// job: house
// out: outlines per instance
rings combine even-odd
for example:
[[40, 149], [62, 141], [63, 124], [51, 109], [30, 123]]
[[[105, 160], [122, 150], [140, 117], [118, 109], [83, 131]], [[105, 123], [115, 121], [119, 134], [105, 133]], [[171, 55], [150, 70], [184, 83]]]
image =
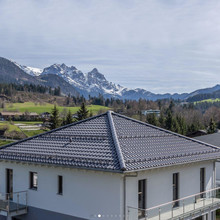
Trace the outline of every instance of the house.
[[23, 112], [22, 118], [23, 116], [24, 120], [35, 120], [39, 118], [39, 114], [35, 112], [25, 112], [24, 114]]
[[19, 112], [0, 112], [0, 118], [4, 120], [8, 120], [13, 119], [11, 120], [21, 119], [23, 118], [27, 120], [27, 119], [29, 120], [33, 120], [37, 119], [39, 115], [37, 113], [33, 112], [27, 112], [23, 113]]
[[189, 136], [187, 137], [195, 138], [199, 136], [207, 135], [207, 131], [205, 130], [199, 130], [192, 132], [186, 136]]
[[[216, 132], [218, 133], [215, 133], [207, 135], [196, 137], [194, 138], [196, 139], [203, 142], [213, 145], [220, 147], [220, 132]], [[216, 176], [216, 182], [217, 186], [219, 186], [220, 188], [220, 161], [217, 161], [216, 166], [216, 171], [217, 169]]]
[[40, 114], [41, 118], [47, 120], [45, 119], [50, 119], [51, 115], [52, 114], [48, 112], [44, 112]]
[[142, 110], [141, 113], [142, 114], [146, 116], [150, 114], [154, 114], [158, 117], [160, 117], [160, 110], [155, 110], [149, 109], [151, 110]]
[[146, 220], [187, 219], [215, 219], [215, 210], [220, 208], [220, 201], [215, 184], [215, 162], [220, 156], [220, 148], [141, 122], [113, 112], [109, 111], [103, 114], [96, 116], [11, 144], [5, 146], [0, 149], [0, 211], [1, 219], [28, 220], [52, 219], [57, 220], [104, 220], [108, 219], [121, 220], [135, 220], [142, 219]]
[[20, 117], [24, 114], [20, 112], [0, 112], [0, 117], [4, 119], [5, 120], [13, 119], [17, 117], [19, 118]]

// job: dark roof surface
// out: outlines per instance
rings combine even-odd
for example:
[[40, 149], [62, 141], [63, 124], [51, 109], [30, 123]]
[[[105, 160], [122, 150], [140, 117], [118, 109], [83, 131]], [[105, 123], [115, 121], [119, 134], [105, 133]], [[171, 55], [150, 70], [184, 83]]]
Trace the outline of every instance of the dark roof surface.
[[160, 128], [108, 111], [108, 112], [55, 130], [27, 139], [11, 144], [7, 145], [0, 150], [0, 159], [57, 165], [68, 166], [91, 169], [96, 169], [121, 172], [165, 166], [187, 163], [220, 158], [220, 148], [191, 139]]
[[199, 136], [200, 137], [195, 137], [195, 139], [196, 139], [203, 142], [214, 145], [220, 147], [220, 132], [216, 133], [207, 135]]

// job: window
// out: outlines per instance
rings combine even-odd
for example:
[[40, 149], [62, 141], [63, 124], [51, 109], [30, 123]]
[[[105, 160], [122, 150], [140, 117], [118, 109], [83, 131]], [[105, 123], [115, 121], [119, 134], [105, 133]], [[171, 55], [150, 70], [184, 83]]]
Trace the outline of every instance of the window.
[[146, 209], [146, 181], [144, 178], [143, 180], [139, 180], [138, 183], [138, 208], [140, 209], [138, 214], [139, 218], [141, 218], [145, 217], [145, 213], [144, 209]]
[[6, 187], [7, 199], [13, 200], [13, 170], [11, 169], [6, 169]]
[[37, 190], [38, 184], [38, 177], [37, 172], [30, 172], [30, 189], [34, 189]]
[[60, 176], [59, 174], [58, 179], [58, 194], [62, 195], [63, 193], [63, 176]]
[[[173, 173], [173, 201], [178, 200], [179, 198], [179, 173]], [[177, 207], [179, 206], [179, 202], [177, 201], [173, 203], [173, 207]]]
[[[205, 168], [200, 168], [200, 192], [204, 192], [205, 190]], [[201, 198], [204, 198], [205, 194], [201, 194]]]

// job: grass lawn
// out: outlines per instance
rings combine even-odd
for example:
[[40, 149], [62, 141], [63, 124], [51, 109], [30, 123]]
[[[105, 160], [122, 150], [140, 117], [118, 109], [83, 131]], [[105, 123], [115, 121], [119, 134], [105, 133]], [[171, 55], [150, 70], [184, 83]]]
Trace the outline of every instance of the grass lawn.
[[20, 124], [29, 125], [42, 124], [42, 122], [35, 122], [37, 121], [33, 122], [19, 121], [14, 121], [12, 122], [13, 124], [9, 123], [11, 122], [6, 121], [0, 121], [0, 130], [2, 126], [3, 127], [6, 127], [6, 125], [8, 129], [7, 132], [15, 131], [22, 132], [28, 137], [34, 136], [40, 134], [44, 132], [46, 132], [46, 130], [22, 130], [15, 124]]
[[44, 130], [38, 130], [34, 131], [23, 131], [23, 132], [27, 137], [31, 137], [42, 133], [47, 132]]
[[12, 141], [8, 141], [7, 139], [7, 141], [3, 140], [0, 140], [0, 146], [2, 146], [7, 144], [12, 143]]
[[195, 104], [204, 102], [208, 102], [212, 103], [216, 102], [220, 102], [220, 98], [215, 98], [217, 99], [207, 99], [195, 102], [194, 101]]
[[1, 121], [0, 124], [0, 130], [2, 126], [3, 127], [7, 126], [8, 128], [8, 130], [9, 132], [14, 131], [20, 131], [20, 130], [16, 125], [9, 123], [11, 122], [5, 121]]
[[[7, 104], [5, 110], [10, 111], [17, 111], [24, 112], [28, 111], [31, 112], [35, 112], [39, 114], [45, 112], [51, 112], [51, 109], [55, 106], [52, 104], [47, 103], [43, 104], [37, 104], [33, 102], [27, 102], [23, 103], [11, 103]], [[106, 107], [97, 105], [90, 105], [89, 107], [88, 105], [88, 110], [92, 112], [93, 114], [97, 114], [100, 110], [105, 111], [106, 111], [110, 108]], [[65, 109], [69, 110], [70, 109], [73, 114], [77, 112], [80, 107], [66, 107], [58, 106], [59, 111], [62, 112], [64, 108]], [[1, 112], [4, 109], [0, 109]]]
[[36, 125], [44, 123], [41, 121], [13, 121], [14, 124], [18, 124], [31, 125]]

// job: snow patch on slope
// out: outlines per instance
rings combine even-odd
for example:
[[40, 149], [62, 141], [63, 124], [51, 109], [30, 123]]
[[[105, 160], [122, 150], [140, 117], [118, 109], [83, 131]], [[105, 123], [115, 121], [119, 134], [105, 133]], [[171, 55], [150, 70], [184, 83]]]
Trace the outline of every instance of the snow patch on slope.
[[23, 64], [23, 66], [13, 61], [12, 62], [25, 72], [30, 75], [34, 76], [38, 76], [42, 74], [41, 73], [44, 71], [42, 69], [38, 68], [31, 67], [25, 66]]

